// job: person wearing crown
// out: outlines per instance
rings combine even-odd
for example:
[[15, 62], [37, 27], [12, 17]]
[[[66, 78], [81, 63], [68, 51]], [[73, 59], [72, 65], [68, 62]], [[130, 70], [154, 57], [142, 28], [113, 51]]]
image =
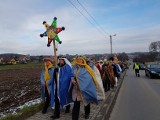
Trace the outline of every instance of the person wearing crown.
[[85, 111], [85, 119], [87, 119], [89, 118], [90, 110], [90, 103], [93, 102], [96, 104], [98, 104], [98, 99], [96, 89], [97, 86], [98, 88], [98, 84], [94, 75], [94, 71], [86, 64], [86, 60], [83, 57], [79, 56], [75, 59], [75, 64], [72, 69], [73, 70], [74, 78], [72, 78], [72, 86], [70, 90], [71, 94], [68, 95], [72, 95], [72, 98], [74, 102], [74, 104], [72, 112], [72, 120], [78, 120], [79, 118], [80, 106], [80, 102], [83, 102]]

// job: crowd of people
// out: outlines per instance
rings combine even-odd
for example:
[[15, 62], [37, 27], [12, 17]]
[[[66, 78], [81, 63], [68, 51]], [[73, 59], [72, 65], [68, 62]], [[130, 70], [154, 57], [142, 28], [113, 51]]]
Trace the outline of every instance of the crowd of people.
[[103, 61], [101, 60], [97, 61], [94, 59], [89, 58], [88, 60], [87, 58], [80, 56], [75, 57], [72, 62], [68, 61], [67, 59], [63, 57], [59, 57], [58, 60], [58, 65], [59, 66], [55, 65], [55, 61], [50, 58], [49, 57], [44, 59], [44, 68], [42, 71], [40, 79], [41, 84], [42, 98], [44, 102], [44, 106], [42, 110], [43, 115], [44, 114], [46, 113], [49, 106], [50, 106], [54, 109], [54, 113], [51, 117], [52, 119], [56, 119], [60, 118], [60, 109], [65, 109], [65, 113], [67, 113], [71, 112], [71, 106], [73, 103], [72, 114], [72, 120], [78, 120], [79, 118], [80, 108], [80, 104], [83, 104], [84, 108], [84, 114], [85, 112], [84, 118], [87, 119], [89, 118], [90, 112], [91, 107], [90, 104], [93, 103], [98, 105], [99, 101], [101, 101], [105, 99], [105, 93], [111, 89], [117, 86], [117, 83], [121, 76], [121, 74], [124, 70], [125, 69], [125, 65], [121, 62], [119, 62], [116, 56], [112, 57], [107, 61]]

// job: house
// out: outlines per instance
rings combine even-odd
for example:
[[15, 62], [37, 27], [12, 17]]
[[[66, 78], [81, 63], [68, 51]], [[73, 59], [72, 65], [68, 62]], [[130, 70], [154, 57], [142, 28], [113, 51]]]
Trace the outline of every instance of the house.
[[17, 64], [15, 59], [13, 57], [10, 61], [10, 64], [14, 64], [13, 65]]
[[0, 62], [3, 64], [17, 64], [16, 60], [13, 58], [5, 58]]
[[24, 63], [28, 60], [27, 59], [25, 55], [20, 55], [22, 56], [19, 56], [17, 60], [20, 62], [18, 63]]
[[2, 56], [0, 59], [0, 64], [2, 64], [3, 60]]

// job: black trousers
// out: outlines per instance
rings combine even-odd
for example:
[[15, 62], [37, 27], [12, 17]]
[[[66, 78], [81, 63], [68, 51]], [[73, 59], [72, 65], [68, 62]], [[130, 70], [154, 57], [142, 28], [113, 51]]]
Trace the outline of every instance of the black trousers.
[[136, 78], [137, 77], [141, 76], [139, 74], [139, 69], [135, 69]]
[[50, 96], [48, 92], [47, 87], [45, 87], [45, 97], [46, 97], [43, 109], [45, 111], [47, 111], [48, 106], [49, 108], [50, 102]]
[[60, 102], [58, 98], [58, 92], [57, 94], [58, 90], [58, 89], [57, 85], [58, 87], [57, 83], [57, 79], [58, 69], [56, 68], [54, 72], [55, 84], [55, 97], [54, 95], [55, 105], [54, 116], [60, 116]]
[[110, 85], [111, 87], [110, 82], [110, 81], [108, 77], [109, 76], [105, 76], [103, 80], [103, 85], [105, 92], [109, 91], [110, 89]]
[[[55, 95], [55, 105], [54, 116], [60, 116], [60, 102], [57, 95]], [[69, 112], [70, 108], [70, 104], [66, 106], [66, 113]]]
[[[72, 120], [78, 120], [79, 119], [80, 105], [80, 101], [77, 101], [77, 99], [74, 103], [73, 109], [72, 112]], [[89, 115], [90, 113], [90, 104], [88, 104], [88, 105], [84, 107], [85, 115]]]
[[[55, 69], [54, 75], [55, 79], [55, 96], [54, 101], [55, 99], [55, 105], [54, 116], [60, 116], [60, 102], [58, 98], [58, 94], [57, 91], [58, 93], [58, 89], [57, 85], [58, 87], [57, 82], [57, 77], [58, 69]], [[66, 111], [67, 113], [70, 109], [70, 105], [67, 105], [66, 107]]]
[[55, 106], [54, 115], [56, 116], [60, 116], [60, 102], [57, 95], [55, 95]]

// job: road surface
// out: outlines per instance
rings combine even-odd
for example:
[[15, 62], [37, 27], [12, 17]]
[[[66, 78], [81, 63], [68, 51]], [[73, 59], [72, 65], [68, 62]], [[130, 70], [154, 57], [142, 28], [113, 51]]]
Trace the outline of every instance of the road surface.
[[124, 80], [120, 90], [114, 107], [109, 120], [160, 120], [160, 79], [150, 79], [145, 76], [145, 72], [144, 71], [140, 71], [141, 77], [136, 77], [136, 76], [131, 66], [130, 68], [127, 72], [126, 76]]

